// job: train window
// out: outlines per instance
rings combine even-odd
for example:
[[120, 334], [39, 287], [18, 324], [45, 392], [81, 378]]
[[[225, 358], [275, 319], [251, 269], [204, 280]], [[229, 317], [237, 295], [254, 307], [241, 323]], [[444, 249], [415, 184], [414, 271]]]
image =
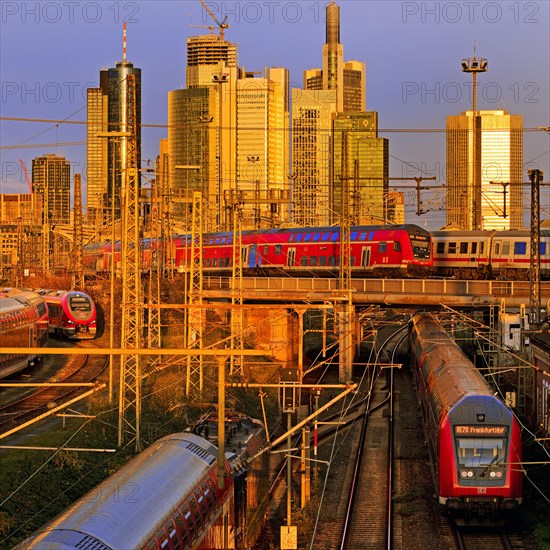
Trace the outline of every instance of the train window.
[[199, 507], [200, 510], [203, 517], [207, 517], [209, 512], [207, 502], [202, 493], [200, 489], [195, 490], [195, 497], [198, 503]]
[[303, 234], [299, 233], [296, 236], [296, 242], [301, 242], [302, 240]]
[[445, 250], [445, 242], [437, 242], [436, 247], [436, 253], [439, 254], [444, 254]]
[[525, 242], [515, 242], [514, 245], [514, 254], [517, 255], [525, 255], [527, 250], [527, 243]]
[[457, 243], [455, 242], [449, 242], [448, 247], [448, 254], [456, 254], [457, 247]]
[[275, 246], [275, 254], [281, 254], [282, 252], [282, 245], [278, 244], [276, 245]]
[[301, 258], [300, 265], [303, 266], [307, 266], [308, 264], [308, 260], [307, 256], [302, 256]]
[[541, 242], [540, 245], [540, 255], [546, 255], [546, 242]]
[[264, 247], [263, 251], [264, 255], [268, 255], [269, 249], [268, 245], [264, 245]]
[[147, 547], [148, 550], [157, 550], [158, 548], [158, 546], [156, 540], [150, 542]]
[[468, 242], [462, 242], [459, 244], [459, 248], [460, 254], [468, 254]]
[[325, 242], [329, 241], [330, 237], [330, 233], [328, 232], [324, 233], [323, 233], [321, 241]]
[[505, 439], [499, 438], [477, 438], [457, 437], [456, 442], [459, 465], [463, 467], [474, 467], [485, 466], [491, 464], [496, 464], [500, 461], [504, 460], [505, 456]]
[[394, 250], [394, 251], [399, 252], [401, 251], [401, 246], [400, 242], [396, 241], [395, 240], [393, 244]]
[[365, 232], [361, 232], [359, 235], [359, 240], [361, 241], [365, 241], [367, 238], [367, 233]]
[[161, 549], [168, 548], [169, 544], [167, 536], [163, 528], [157, 534], [157, 539], [159, 546]]
[[219, 245], [220, 243], [220, 238], [216, 238], [214, 244]]
[[188, 504], [191, 511], [192, 517], [194, 518], [196, 527], [198, 529], [202, 522], [202, 517], [197, 503], [194, 497], [192, 497], [188, 499]]
[[312, 237], [312, 234], [310, 233], [306, 233], [304, 237], [304, 242], [310, 242]]
[[186, 549], [189, 547], [186, 527], [182, 517], [179, 511], [173, 518], [173, 522], [182, 544], [182, 548]]
[[496, 242], [498, 243], [495, 243], [494, 250], [495, 255], [499, 255], [500, 253], [500, 243]]
[[338, 231], [331, 234], [331, 241], [334, 242], [338, 241], [340, 236]]
[[189, 532], [189, 536], [191, 541], [194, 540], [196, 530], [194, 518], [191, 516], [191, 512], [188, 506], [187, 505], [182, 508], [183, 514], [183, 516], [187, 525]]
[[380, 242], [378, 246], [378, 249], [380, 253], [385, 253], [387, 248], [387, 243], [385, 242]]
[[356, 241], [357, 239], [358, 233], [357, 231], [353, 231], [352, 233], [351, 231], [351, 235], [350, 237], [352, 241]]
[[484, 252], [485, 244], [484, 242], [480, 242], [480, 252], [478, 253], [483, 254]]
[[214, 503], [213, 496], [212, 492], [207, 484], [208, 483], [203, 483], [201, 487], [210, 513], [213, 511]]
[[227, 242], [228, 245], [232, 244], [232, 237], [228, 237]]
[[471, 245], [471, 254], [474, 255], [477, 253], [477, 242], [472, 242]]
[[355, 258], [356, 257], [352, 256], [350, 258], [350, 266], [354, 266], [355, 264]]
[[291, 243], [295, 241], [294, 240], [295, 235], [293, 234], [291, 234], [289, 238], [289, 242]]
[[316, 266], [317, 264], [317, 257], [315, 256], [311, 256], [310, 261], [310, 265], [312, 266]]
[[320, 256], [319, 259], [319, 265], [324, 266], [328, 265], [327, 264], [326, 261], [326, 256]]
[[334, 266], [336, 265], [335, 256], [329, 256], [328, 261], [328, 265], [330, 266]]
[[315, 242], [319, 242], [320, 238], [321, 238], [321, 234], [319, 233], [315, 233], [313, 236], [313, 241]]
[[506, 241], [505, 241], [502, 248], [502, 255], [507, 256], [510, 254], [510, 242]]

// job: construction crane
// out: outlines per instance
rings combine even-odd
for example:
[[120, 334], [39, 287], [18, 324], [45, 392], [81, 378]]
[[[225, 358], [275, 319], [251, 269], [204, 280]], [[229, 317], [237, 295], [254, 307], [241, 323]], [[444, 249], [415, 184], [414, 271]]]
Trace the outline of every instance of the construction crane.
[[210, 16], [214, 21], [218, 27], [220, 32], [219, 35], [220, 40], [224, 41], [225, 33], [225, 29], [229, 28], [230, 25], [227, 22], [227, 14], [221, 24], [214, 14], [210, 9], [204, 0], [200, 0], [201, 4]]
[[29, 191], [31, 193], [33, 192], [32, 188], [32, 184], [28, 173], [24, 162], [22, 159], [19, 159], [23, 172], [24, 173], [27, 185], [28, 185]]

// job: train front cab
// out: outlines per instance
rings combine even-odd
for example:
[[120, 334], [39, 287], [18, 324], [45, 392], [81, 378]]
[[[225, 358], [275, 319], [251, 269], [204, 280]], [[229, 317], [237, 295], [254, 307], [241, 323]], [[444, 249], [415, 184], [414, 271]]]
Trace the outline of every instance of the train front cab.
[[521, 435], [518, 423], [510, 410], [494, 396], [469, 396], [460, 401], [451, 411], [443, 422], [440, 430], [439, 447], [439, 484], [438, 489], [439, 503], [448, 509], [456, 519], [471, 522], [478, 520], [494, 522], [506, 519], [507, 515], [518, 508], [522, 502], [522, 492], [523, 474], [521, 467]]

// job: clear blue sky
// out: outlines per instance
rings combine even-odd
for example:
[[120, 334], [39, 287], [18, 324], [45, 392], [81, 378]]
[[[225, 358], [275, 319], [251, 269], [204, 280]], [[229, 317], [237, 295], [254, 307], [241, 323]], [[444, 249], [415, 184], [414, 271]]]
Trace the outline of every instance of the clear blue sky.
[[[471, 78], [461, 72], [460, 59], [473, 56], [474, 41], [478, 56], [489, 59], [489, 71], [479, 77], [478, 108], [502, 108], [524, 116], [524, 127], [550, 126], [550, 10], [548, 1], [489, 1], [439, 2], [341, 0], [341, 35], [345, 60], [360, 60], [367, 64], [367, 109], [378, 111], [381, 129], [444, 129], [446, 115], [457, 114], [471, 107]], [[0, 45], [1, 116], [86, 121], [86, 87], [97, 85], [99, 69], [112, 66], [122, 58], [122, 21], [128, 21], [128, 59], [142, 69], [142, 122], [149, 124], [167, 124], [167, 91], [185, 86], [186, 37], [210, 31], [189, 26], [214, 24], [198, 0], [170, 1], [20, 1], [1, 0]], [[326, 3], [309, 0], [288, 1], [284, 0], [234, 1], [208, 1], [220, 21], [228, 15], [226, 38], [239, 44], [239, 64], [254, 72], [268, 66], [284, 66], [290, 70], [292, 87], [302, 87], [302, 70], [321, 66], [322, 48], [325, 39], [324, 10]], [[64, 154], [79, 172], [86, 169], [85, 125], [1, 121], [2, 168], [0, 192], [23, 192], [27, 189], [17, 159], [24, 159], [30, 172], [33, 157], [46, 153]], [[390, 139], [391, 177], [433, 174], [444, 184], [445, 133], [389, 132], [380, 135]], [[525, 134], [524, 163], [544, 170], [546, 181], [550, 180], [550, 135], [541, 132]], [[144, 128], [143, 133], [142, 159], [154, 159], [158, 152], [158, 140], [168, 134], [165, 128]], [[548, 216], [550, 188], [545, 187], [542, 202]], [[440, 213], [431, 213], [429, 225], [444, 219]], [[41, 146], [5, 149], [18, 144]], [[410, 198], [407, 214], [417, 207]]]

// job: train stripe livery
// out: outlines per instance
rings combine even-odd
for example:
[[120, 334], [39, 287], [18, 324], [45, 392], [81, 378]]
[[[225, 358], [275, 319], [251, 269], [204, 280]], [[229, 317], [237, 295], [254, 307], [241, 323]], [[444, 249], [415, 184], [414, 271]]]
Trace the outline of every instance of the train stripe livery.
[[434, 316], [429, 313], [420, 313], [413, 316], [410, 329], [411, 355], [415, 379], [423, 413], [426, 434], [435, 468], [438, 502], [462, 521], [483, 518], [490, 521], [501, 521], [506, 513], [519, 507], [522, 502], [521, 436], [519, 423], [510, 409], [494, 395], [494, 391]]

